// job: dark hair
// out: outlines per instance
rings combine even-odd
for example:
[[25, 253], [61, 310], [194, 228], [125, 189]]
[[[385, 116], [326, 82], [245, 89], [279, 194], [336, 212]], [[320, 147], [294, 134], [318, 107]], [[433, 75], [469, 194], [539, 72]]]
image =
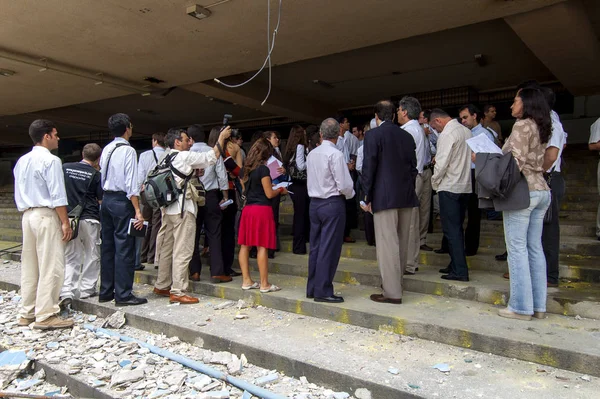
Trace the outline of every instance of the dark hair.
[[476, 120], [478, 123], [481, 119], [481, 115], [479, 110], [475, 105], [471, 104], [467, 104], [460, 107], [458, 112], [460, 113], [461, 112], [466, 109], [467, 109], [469, 113], [471, 116], [475, 114], [476, 116]]
[[295, 125], [291, 128], [289, 137], [287, 141], [285, 152], [283, 155], [284, 164], [285, 162], [287, 164], [296, 153], [297, 145], [303, 145], [306, 149], [307, 145], [306, 131], [299, 125]]
[[156, 141], [159, 146], [164, 147], [166, 146], [165, 137], [166, 139], [166, 134], [163, 132], [157, 132], [152, 135], [152, 139]]
[[54, 129], [56, 129], [55, 125], [52, 121], [41, 119], [37, 119], [39, 120], [34, 120], [31, 124], [29, 128], [29, 135], [32, 140], [34, 144], [38, 144], [42, 142], [45, 135], [47, 134], [51, 134]]
[[430, 109], [427, 109], [423, 110], [423, 117], [429, 121], [430, 119], [431, 114], [432, 110]]
[[274, 133], [277, 137], [278, 138], [280, 138], [280, 134], [276, 131], [270, 130], [271, 131], [267, 131], [263, 132], [263, 138], [267, 139], [267, 140], [271, 138]]
[[259, 139], [263, 137], [264, 132], [259, 130], [254, 133], [251, 138], [251, 145], [252, 145]]
[[220, 135], [221, 129], [220, 125], [217, 127], [213, 127], [210, 132], [207, 142], [207, 146], [214, 147], [216, 144]]
[[273, 147], [269, 141], [265, 138], [260, 138], [253, 144], [249, 151], [244, 164], [243, 173], [243, 181], [245, 182], [249, 179], [249, 174], [267, 161], [270, 157], [274, 151]]
[[553, 109], [556, 101], [556, 97], [554, 92], [551, 88], [545, 87], [541, 87], [540, 89], [546, 100], [551, 111]]
[[95, 143], [87, 143], [83, 148], [82, 153], [83, 159], [91, 162], [95, 162], [100, 158], [102, 151], [101, 147], [97, 144]]
[[319, 127], [315, 125], [310, 125], [305, 128], [306, 136], [310, 138], [315, 132], [318, 133], [319, 129]]
[[380, 120], [385, 121], [392, 121], [394, 115], [396, 111], [396, 108], [392, 102], [388, 100], [381, 100], [375, 104], [374, 108], [374, 112]]
[[343, 121], [349, 119], [343, 114], [338, 114], [335, 118], [335, 119], [340, 125], [345, 122]]
[[538, 81], [533, 79], [531, 80], [527, 80], [520, 83], [517, 87], [517, 91], [526, 88], [534, 88], [538, 89], [541, 87]]
[[123, 113], [118, 113], [111, 116], [108, 121], [108, 128], [111, 133], [114, 137], [120, 137], [124, 135], [127, 129], [132, 126], [130, 119], [128, 115]]
[[399, 107], [406, 111], [407, 111], [407, 115], [409, 119], [413, 120], [418, 119], [419, 115], [421, 111], [421, 106], [419, 102], [416, 98], [408, 96], [404, 96], [399, 102]]
[[364, 130], [365, 124], [358, 124], [352, 127], [356, 127], [358, 131], [363, 132], [364, 132]]
[[168, 130], [166, 137], [166, 144], [167, 144], [169, 148], [173, 149], [176, 140], [180, 140], [182, 139], [181, 134], [187, 132], [183, 129], [179, 128], [172, 128]]
[[533, 88], [524, 88], [519, 92], [517, 96], [520, 97], [523, 103], [523, 114], [521, 119], [532, 119], [536, 124], [538, 128], [541, 142], [543, 144], [547, 143], [552, 133], [552, 127], [549, 107], [545, 97], [541, 90]]
[[435, 109], [431, 110], [430, 119], [428, 120], [439, 118], [450, 118], [450, 116], [447, 112], [440, 108], [433, 108]]
[[194, 142], [204, 142], [206, 139], [205, 132], [203, 126], [199, 124], [194, 124], [190, 126], [189, 126], [187, 130], [187, 132], [188, 136], [194, 140]]
[[318, 147], [320, 143], [321, 137], [320, 133], [318, 131], [314, 131], [309, 137], [309, 139], [308, 150], [311, 151], [317, 147]]
[[490, 104], [485, 104], [483, 108], [483, 112], [484, 114], [488, 112], [490, 109], [491, 108], [497, 108], [494, 105]]

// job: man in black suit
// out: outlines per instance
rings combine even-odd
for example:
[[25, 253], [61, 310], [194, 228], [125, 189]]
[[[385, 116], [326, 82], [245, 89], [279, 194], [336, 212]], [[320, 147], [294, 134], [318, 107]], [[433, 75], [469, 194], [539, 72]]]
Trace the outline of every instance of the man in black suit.
[[377, 245], [377, 257], [382, 279], [383, 294], [374, 294], [370, 297], [372, 301], [402, 304], [402, 281], [407, 261], [409, 233], [412, 209], [419, 206], [415, 190], [415, 182], [417, 174], [416, 145], [412, 136], [392, 122], [396, 110], [392, 102], [383, 100], [375, 104], [375, 116], [378, 127], [370, 131], [365, 137], [362, 182], [365, 194], [363, 210], [374, 212], [375, 233]]

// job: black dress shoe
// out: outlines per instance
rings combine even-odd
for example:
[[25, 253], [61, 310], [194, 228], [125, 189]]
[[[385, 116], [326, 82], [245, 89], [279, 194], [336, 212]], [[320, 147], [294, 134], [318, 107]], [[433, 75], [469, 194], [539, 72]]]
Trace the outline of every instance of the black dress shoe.
[[469, 257], [474, 256], [477, 254], [477, 251], [465, 251], [465, 256]]
[[128, 300], [116, 302], [115, 306], [133, 306], [138, 305], [145, 304], [149, 301], [145, 298], [140, 298], [132, 295]]
[[144, 265], [139, 265], [135, 267], [134, 270], [137, 271], [142, 271], [146, 268], [145, 267]]
[[420, 250], [426, 251], [431, 252], [429, 251], [434, 251], [432, 250], [434, 249], [425, 244], [424, 244], [420, 246]]
[[315, 296], [311, 294], [307, 294], [306, 297], [308, 299], [313, 299], [314, 297]]
[[507, 252], [504, 253], [499, 255], [496, 255], [495, 258], [497, 261], [506, 261], [507, 259]]
[[452, 274], [448, 274], [446, 275], [442, 275], [441, 278], [447, 280], [461, 281], [468, 282], [469, 280], [469, 278], [467, 277], [459, 276]]
[[274, 259], [275, 257], [275, 251], [269, 251], [268, 254], [268, 259]]
[[437, 249], [433, 251], [434, 253], [441, 254], [445, 254], [449, 253], [449, 251], [443, 248], [439, 248], [441, 249]]
[[407, 275], [415, 275], [415, 272], [406, 271], [402, 274]]
[[242, 273], [241, 272], [233, 271], [233, 269], [229, 275], [231, 277], [237, 277], [242, 275]]
[[114, 298], [113, 296], [105, 297], [99, 296], [99, 302], [102, 303], [111, 302]]
[[334, 295], [333, 295], [329, 297], [314, 297], [314, 301], [317, 302], [336, 303], [340, 303], [344, 302], [344, 301], [343, 297]]
[[439, 271], [440, 273], [447, 274], [451, 273], [452, 269], [449, 267], [445, 267], [447, 268], [439, 269]]

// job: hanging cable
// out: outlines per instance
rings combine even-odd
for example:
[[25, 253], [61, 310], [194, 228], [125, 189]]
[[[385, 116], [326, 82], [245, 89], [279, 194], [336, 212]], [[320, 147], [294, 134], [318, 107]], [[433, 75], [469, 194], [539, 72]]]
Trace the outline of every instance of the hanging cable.
[[271, 55], [275, 46], [275, 42], [281, 20], [282, 0], [279, 0], [278, 18], [276, 26], [272, 34], [272, 38], [271, 40], [270, 25], [270, 0], [267, 0], [268, 5], [267, 22], [267, 55], [263, 64], [259, 70], [251, 77], [245, 81], [239, 84], [228, 84], [221, 81], [217, 78], [214, 78], [214, 81], [228, 88], [238, 88], [243, 86], [255, 79], [265, 68], [268, 63], [269, 75], [269, 86], [267, 94], [261, 104], [262, 107], [270, 96], [272, 83], [271, 80]]

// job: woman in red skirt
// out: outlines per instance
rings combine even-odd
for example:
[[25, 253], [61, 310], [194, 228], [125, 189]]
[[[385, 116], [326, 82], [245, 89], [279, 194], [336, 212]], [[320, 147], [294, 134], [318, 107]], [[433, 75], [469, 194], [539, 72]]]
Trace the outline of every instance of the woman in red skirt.
[[[243, 278], [242, 290], [259, 289], [261, 293], [280, 291], [279, 287], [268, 282], [268, 249], [276, 249], [276, 229], [270, 200], [282, 194], [287, 194], [285, 187], [273, 191], [270, 172], [266, 164], [273, 152], [273, 147], [266, 139], [262, 138], [254, 143], [247, 156], [243, 171], [246, 200], [246, 205], [243, 209], [240, 221], [238, 236], [238, 244], [240, 245], [239, 260]], [[257, 258], [260, 276], [260, 284], [251, 279], [249, 268], [249, 255], [251, 246], [257, 246]]]

